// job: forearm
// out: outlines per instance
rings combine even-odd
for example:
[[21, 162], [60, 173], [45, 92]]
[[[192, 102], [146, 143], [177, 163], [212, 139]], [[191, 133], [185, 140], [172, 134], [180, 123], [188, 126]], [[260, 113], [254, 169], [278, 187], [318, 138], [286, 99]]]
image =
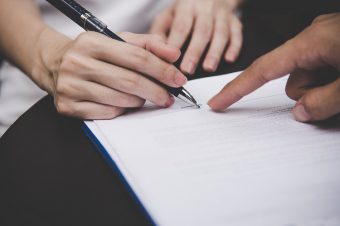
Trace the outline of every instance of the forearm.
[[52, 51], [58, 51], [58, 46], [64, 46], [60, 43], [65, 43], [69, 40], [59, 33], [54, 31], [43, 22], [38, 8], [34, 0], [0, 0], [0, 49], [8, 60], [12, 62], [33, 80], [42, 88], [49, 92], [51, 91], [49, 84], [49, 70], [47, 67], [48, 56], [45, 54], [53, 54]]
[[31, 0], [0, 0], [0, 47], [2, 51], [10, 61], [19, 66], [26, 73], [30, 74], [33, 59], [32, 55], [35, 51], [35, 44], [40, 34], [45, 26], [42, 21], [37, 7], [35, 2]]

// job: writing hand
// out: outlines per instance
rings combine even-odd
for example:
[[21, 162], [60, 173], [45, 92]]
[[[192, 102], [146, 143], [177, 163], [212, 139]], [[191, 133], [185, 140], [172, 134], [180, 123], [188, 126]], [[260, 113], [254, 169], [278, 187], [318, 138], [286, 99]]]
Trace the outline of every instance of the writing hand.
[[178, 49], [166, 45], [163, 41], [152, 35], [139, 35], [128, 33], [120, 34], [122, 38], [130, 43], [120, 42], [94, 32], [85, 32], [73, 41], [69, 42], [55, 54], [47, 57], [47, 68], [50, 68], [50, 83], [46, 89], [54, 95], [56, 108], [60, 113], [85, 119], [110, 119], [119, 116], [128, 108], [142, 107], [146, 99], [159, 106], [168, 107], [173, 104], [174, 100], [165, 89], [150, 80], [149, 78], [155, 79], [169, 86], [176, 87], [181, 87], [187, 82], [186, 77], [177, 69], [171, 64], [178, 59], [180, 52]]

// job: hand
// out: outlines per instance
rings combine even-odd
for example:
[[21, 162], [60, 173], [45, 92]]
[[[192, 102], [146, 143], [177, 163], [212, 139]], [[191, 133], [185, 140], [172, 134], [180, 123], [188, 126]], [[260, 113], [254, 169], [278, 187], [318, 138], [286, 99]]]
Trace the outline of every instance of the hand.
[[155, 19], [151, 29], [151, 33], [161, 35], [167, 43], [180, 49], [191, 34], [190, 43], [181, 64], [181, 70], [188, 74], [194, 74], [198, 64], [208, 45], [209, 49], [203, 63], [203, 67], [206, 71], [215, 72], [224, 54], [225, 61], [234, 62], [239, 55], [242, 44], [242, 25], [235, 13], [239, 0], [177, 0], [174, 5], [157, 16]]
[[159, 106], [168, 107], [173, 104], [174, 100], [165, 89], [153, 82], [147, 78], [155, 79], [169, 86], [176, 87], [181, 87], [187, 82], [186, 77], [177, 69], [171, 63], [179, 58], [180, 52], [177, 48], [170, 47], [158, 38], [152, 35], [137, 35], [129, 33], [119, 35], [129, 43], [120, 42], [94, 32], [85, 32], [79, 36], [76, 40], [68, 42], [53, 55], [47, 57], [46, 65], [49, 70], [50, 77], [48, 85], [45, 85], [45, 89], [54, 95], [56, 108], [60, 113], [85, 119], [110, 119], [119, 116], [128, 108], [142, 107], [146, 99]]
[[229, 84], [225, 86], [221, 92], [209, 101], [210, 107], [215, 110], [222, 110], [226, 108], [269, 81], [291, 73], [286, 89], [287, 95], [298, 101], [293, 111], [296, 120], [304, 122], [326, 119], [340, 112], [340, 13], [319, 16], [311, 25], [296, 37], [286, 43], [282, 46], [263, 56], [257, 60], [237, 78]]

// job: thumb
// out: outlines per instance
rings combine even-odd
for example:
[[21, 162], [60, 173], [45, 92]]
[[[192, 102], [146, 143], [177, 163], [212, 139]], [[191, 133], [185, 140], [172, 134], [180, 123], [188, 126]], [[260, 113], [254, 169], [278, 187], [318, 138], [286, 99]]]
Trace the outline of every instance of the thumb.
[[293, 111], [294, 116], [297, 121], [304, 122], [323, 120], [333, 116], [340, 112], [340, 78], [335, 81], [327, 85], [321, 87], [315, 88], [309, 91], [303, 96], [300, 99], [294, 108]]

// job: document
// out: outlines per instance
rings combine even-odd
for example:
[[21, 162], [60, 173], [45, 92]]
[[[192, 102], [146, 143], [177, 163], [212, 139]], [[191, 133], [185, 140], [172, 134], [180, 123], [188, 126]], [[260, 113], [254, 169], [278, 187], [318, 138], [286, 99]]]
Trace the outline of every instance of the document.
[[323, 123], [310, 124], [300, 123], [294, 120], [291, 111], [295, 103], [287, 97], [284, 91], [287, 78], [272, 81], [232, 106], [224, 112], [218, 113], [211, 111], [207, 105], [207, 101], [239, 73], [195, 80], [188, 83], [186, 87], [193, 95], [201, 106], [200, 110], [178, 99], [170, 109], [162, 109], [148, 104], [142, 109], [112, 120], [85, 122], [108, 153], [156, 225], [173, 226], [334, 226], [340, 226], [340, 120], [336, 119]]

